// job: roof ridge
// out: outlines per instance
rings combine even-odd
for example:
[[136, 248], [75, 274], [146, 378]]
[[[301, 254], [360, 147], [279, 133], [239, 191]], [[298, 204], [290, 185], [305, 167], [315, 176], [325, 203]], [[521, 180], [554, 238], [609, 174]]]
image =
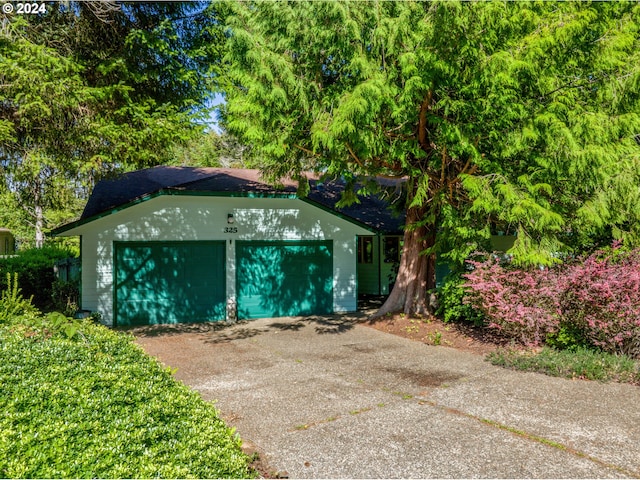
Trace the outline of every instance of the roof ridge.
[[210, 174], [178, 184], [163, 187], [169, 189], [173, 189], [186, 188], [221, 175], [227, 175], [234, 178], [239, 178], [253, 182], [259, 183], [264, 186], [268, 187], [271, 186], [260, 179], [244, 178], [233, 174], [236, 172], [255, 172], [260, 173], [259, 169], [236, 168], [222, 167], [184, 167], [194, 169], [198, 168], [211, 170]]

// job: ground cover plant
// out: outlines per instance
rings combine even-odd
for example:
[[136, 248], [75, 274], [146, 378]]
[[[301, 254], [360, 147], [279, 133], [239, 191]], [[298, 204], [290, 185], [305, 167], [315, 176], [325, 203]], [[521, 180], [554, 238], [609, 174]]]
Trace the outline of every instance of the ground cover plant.
[[527, 351], [512, 349], [500, 349], [488, 354], [487, 359], [495, 365], [521, 370], [542, 373], [552, 376], [576, 379], [603, 381], [613, 381], [640, 385], [640, 364], [627, 356], [621, 355], [614, 355], [581, 347], [569, 350], [560, 350], [556, 348], [545, 347], [538, 351]]
[[170, 372], [136, 346], [131, 335], [112, 331], [89, 320], [73, 321], [57, 313], [44, 317], [28, 309], [27, 317], [18, 312], [19, 321], [0, 322], [0, 410], [0, 452], [0, 478], [245, 478], [253, 476], [247, 457], [241, 450], [241, 442], [219, 417], [216, 409], [185, 386], [175, 381]]

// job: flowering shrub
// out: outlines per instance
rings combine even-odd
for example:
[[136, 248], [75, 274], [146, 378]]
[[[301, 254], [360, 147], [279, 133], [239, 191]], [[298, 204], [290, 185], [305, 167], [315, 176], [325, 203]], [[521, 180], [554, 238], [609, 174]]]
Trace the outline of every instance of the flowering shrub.
[[586, 342], [607, 352], [624, 354], [634, 357], [640, 357], [640, 250], [624, 251], [615, 245], [611, 250], [601, 250], [589, 256], [567, 264], [546, 269], [516, 269], [500, 264], [493, 257], [482, 262], [470, 261], [475, 270], [465, 274], [466, 281], [465, 286], [472, 292], [465, 300], [485, 313], [490, 327], [500, 330], [503, 334], [529, 345], [540, 345], [549, 341], [555, 345], [570, 346], [571, 342]]
[[562, 292], [559, 299], [564, 322], [581, 331], [589, 342], [607, 352], [624, 354], [640, 358], [640, 250], [625, 252], [615, 249], [610, 255], [603, 255], [599, 252], [568, 268], [562, 282]]
[[502, 334], [528, 345], [536, 346], [542, 344], [548, 336], [558, 330], [560, 319], [559, 303], [555, 291], [558, 274], [555, 270], [518, 270], [502, 265], [494, 256], [483, 262], [473, 261], [468, 262], [475, 268], [464, 276], [467, 280], [466, 286], [471, 292], [466, 300], [484, 313], [490, 328], [498, 329]]

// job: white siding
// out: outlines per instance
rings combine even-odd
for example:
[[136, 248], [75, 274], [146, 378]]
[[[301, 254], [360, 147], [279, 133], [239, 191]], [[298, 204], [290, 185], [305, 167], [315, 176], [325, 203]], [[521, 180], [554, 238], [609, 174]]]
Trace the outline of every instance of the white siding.
[[[371, 235], [367, 230], [298, 199], [197, 196], [171, 196], [163, 195], [138, 204], [70, 230], [64, 235], [82, 235], [82, 308], [100, 313], [105, 323], [112, 324], [113, 304], [113, 241], [212, 240], [225, 240], [227, 245], [227, 296], [229, 301], [235, 301], [235, 240], [333, 240], [334, 296], [334, 312], [355, 311], [357, 306], [356, 235]], [[235, 221], [232, 225], [227, 223], [227, 214], [233, 214]], [[237, 232], [230, 233], [224, 232], [227, 227], [237, 228]]]

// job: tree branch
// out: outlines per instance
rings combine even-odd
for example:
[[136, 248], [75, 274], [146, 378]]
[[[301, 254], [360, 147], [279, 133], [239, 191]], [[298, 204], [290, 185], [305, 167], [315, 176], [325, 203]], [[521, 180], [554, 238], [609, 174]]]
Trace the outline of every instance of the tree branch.
[[539, 97], [539, 101], [544, 101], [548, 97], [560, 91], [565, 89], [576, 88], [580, 88], [587, 85], [594, 83], [596, 79], [595, 78], [585, 82], [575, 83], [570, 82], [570, 83], [561, 86], [547, 93], [546, 93]]
[[360, 167], [364, 168], [364, 165], [360, 159], [358, 158], [349, 144], [345, 142], [345, 146], [346, 146], [348, 150], [350, 155], [354, 160]]
[[321, 156], [321, 155], [314, 152], [308, 149], [297, 144], [293, 144], [293, 147], [296, 148], [317, 158]]

